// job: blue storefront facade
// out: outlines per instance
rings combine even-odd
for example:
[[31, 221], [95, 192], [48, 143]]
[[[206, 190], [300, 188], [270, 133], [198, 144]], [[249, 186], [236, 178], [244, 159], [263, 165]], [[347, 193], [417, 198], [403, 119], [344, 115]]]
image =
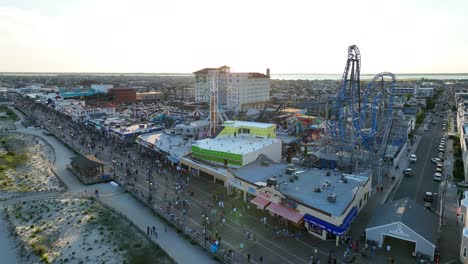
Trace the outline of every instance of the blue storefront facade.
[[341, 236], [346, 233], [350, 226], [353, 221], [354, 221], [358, 214], [358, 208], [353, 206], [346, 216], [341, 224], [337, 226], [317, 217], [307, 214], [304, 215], [304, 221], [309, 232], [317, 236], [321, 237], [325, 236], [325, 239], [329, 233], [336, 236]]

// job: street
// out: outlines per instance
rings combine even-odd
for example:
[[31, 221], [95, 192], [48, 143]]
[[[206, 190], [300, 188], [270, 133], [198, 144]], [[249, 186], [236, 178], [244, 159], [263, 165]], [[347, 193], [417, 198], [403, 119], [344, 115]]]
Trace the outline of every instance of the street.
[[[415, 153], [417, 156], [417, 163], [410, 163], [409, 168], [413, 169], [414, 175], [411, 177], [404, 177], [401, 182], [394, 196], [391, 200], [397, 200], [406, 197], [410, 197], [418, 203], [424, 206], [424, 202], [423, 197], [426, 192], [439, 193], [439, 186], [441, 183], [432, 180], [435, 170], [436, 164], [431, 162], [431, 158], [437, 157], [438, 153], [437, 149], [443, 134], [442, 131], [441, 126], [444, 121], [441, 118], [437, 117], [432, 119], [437, 121], [436, 125], [432, 124], [428, 125], [428, 131], [424, 131], [416, 136], [422, 137], [419, 145]], [[432, 202], [432, 208], [435, 213], [439, 211], [439, 202]], [[400, 168], [401, 172], [406, 168]], [[427, 119], [424, 123], [428, 123]], [[440, 198], [437, 195], [437, 200]]]

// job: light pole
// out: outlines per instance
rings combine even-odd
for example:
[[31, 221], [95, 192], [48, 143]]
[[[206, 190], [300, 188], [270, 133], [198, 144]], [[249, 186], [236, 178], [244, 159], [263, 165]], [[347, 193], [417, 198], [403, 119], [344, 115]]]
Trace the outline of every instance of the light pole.
[[151, 187], [153, 183], [152, 184], [151, 177], [151, 171], [152, 170], [148, 169], [148, 180], [147, 178], [148, 186], [148, 202], [150, 203], [152, 199], [151, 192]]
[[203, 218], [204, 231], [203, 230], [204, 236], [204, 240], [205, 250], [207, 247], [207, 226], [209, 219], [207, 216], [205, 220], [205, 218]]
[[113, 174], [115, 175], [113, 175], [115, 180], [116, 176], [116, 162], [117, 162], [114, 158], [112, 161], [113, 163], [113, 167], [114, 171]]

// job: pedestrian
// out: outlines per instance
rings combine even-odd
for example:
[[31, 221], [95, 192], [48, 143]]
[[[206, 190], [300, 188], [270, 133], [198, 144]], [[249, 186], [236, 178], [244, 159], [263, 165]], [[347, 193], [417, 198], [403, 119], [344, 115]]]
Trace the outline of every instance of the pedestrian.
[[151, 227], [147, 226], [147, 234], [149, 237], [150, 233], [150, 228]]
[[247, 255], [248, 264], [249, 263], [251, 262], [251, 256], [249, 252]]
[[259, 258], [259, 263], [262, 264], [263, 264], [263, 258], [261, 255]]
[[390, 245], [387, 245], [386, 248], [388, 255], [390, 255], [391, 247]]
[[156, 231], [156, 228], [153, 224], [152, 229], [152, 230], [153, 235]]

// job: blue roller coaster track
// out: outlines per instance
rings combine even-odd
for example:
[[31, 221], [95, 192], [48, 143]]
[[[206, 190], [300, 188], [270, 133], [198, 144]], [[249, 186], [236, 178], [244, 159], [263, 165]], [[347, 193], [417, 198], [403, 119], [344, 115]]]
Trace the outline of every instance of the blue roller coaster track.
[[360, 105], [360, 79], [361, 57], [358, 47], [356, 45], [348, 46], [348, 59], [342, 76], [342, 80], [340, 89], [336, 99], [332, 107], [331, 117], [329, 129], [333, 138], [343, 140], [349, 138], [350, 130], [355, 130], [350, 132], [355, 133], [353, 137], [358, 138], [360, 135], [359, 113], [361, 112]]
[[[384, 72], [376, 75], [367, 85], [363, 95], [360, 125], [361, 124], [362, 143], [364, 148], [369, 149], [374, 144], [378, 133], [387, 133], [386, 130], [390, 130], [393, 113], [393, 94], [396, 78], [394, 74], [388, 72]], [[385, 81], [385, 77], [391, 78], [391, 81]], [[383, 135], [384, 139], [389, 135]], [[381, 126], [385, 124], [385, 128]]]
[[[380, 150], [386, 144], [392, 124], [393, 106], [393, 92], [396, 80], [395, 75], [388, 72], [379, 73], [369, 82], [361, 98], [360, 76], [361, 62], [361, 57], [359, 49], [356, 45], [348, 46], [348, 56], [345, 68], [342, 77], [341, 85], [337, 96], [333, 98], [330, 119], [328, 126], [329, 133], [334, 140], [342, 141], [348, 141], [356, 147], [358, 146], [368, 150]], [[389, 76], [392, 81], [387, 81]]]

